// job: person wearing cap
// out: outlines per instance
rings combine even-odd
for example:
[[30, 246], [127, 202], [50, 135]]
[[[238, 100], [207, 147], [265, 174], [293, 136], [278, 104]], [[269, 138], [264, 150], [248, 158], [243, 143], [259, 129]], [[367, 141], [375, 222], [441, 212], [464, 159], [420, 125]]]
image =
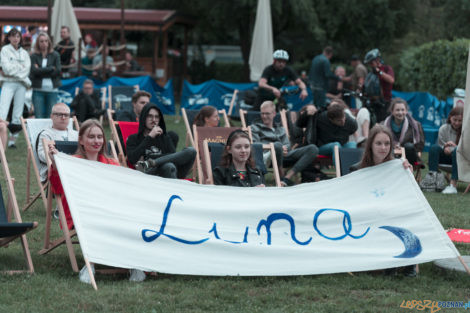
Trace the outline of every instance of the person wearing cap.
[[349, 76], [344, 78], [344, 81], [350, 82], [351, 88], [354, 91], [362, 91], [362, 87], [364, 86], [364, 81], [367, 75], [368, 71], [366, 67], [361, 61], [359, 57], [359, 56], [354, 54], [351, 58], [350, 63], [351, 67], [354, 69], [353, 73]]
[[[365, 91], [375, 104], [374, 106], [377, 123], [383, 121], [387, 116], [388, 109], [392, 98], [392, 90], [394, 82], [395, 81], [393, 68], [389, 65], [385, 65], [382, 58], [379, 49], [372, 49], [365, 55], [364, 64], [369, 65], [371, 72], [366, 77], [364, 85]], [[380, 86], [380, 90], [373, 92], [373, 88], [368, 88], [369, 82], [373, 81], [378, 79]]]
[[259, 110], [260, 106], [263, 102], [268, 100], [270, 101], [281, 98], [280, 88], [294, 83], [299, 87], [301, 91], [299, 96], [301, 100], [304, 100], [308, 94], [304, 83], [291, 67], [286, 65], [289, 58], [287, 51], [283, 50], [276, 50], [273, 54], [273, 64], [268, 66], [264, 69], [258, 84], [259, 88], [258, 95], [255, 104], [255, 110]]
[[314, 104], [318, 107], [326, 107], [326, 94], [329, 88], [330, 79], [341, 80], [341, 78], [336, 75], [331, 71], [331, 67], [330, 60], [333, 55], [333, 49], [330, 45], [324, 48], [322, 53], [318, 55], [313, 58], [309, 73], [309, 80], [311, 84], [313, 93], [314, 100]]

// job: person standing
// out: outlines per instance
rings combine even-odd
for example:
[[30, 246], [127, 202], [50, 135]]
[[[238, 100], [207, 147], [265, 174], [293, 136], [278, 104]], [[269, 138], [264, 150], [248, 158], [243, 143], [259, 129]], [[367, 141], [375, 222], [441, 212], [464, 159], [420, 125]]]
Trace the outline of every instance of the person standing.
[[387, 116], [387, 115], [392, 97], [392, 90], [395, 79], [394, 76], [394, 72], [392, 67], [384, 64], [380, 51], [377, 49], [373, 49], [366, 54], [364, 61], [364, 63], [370, 65], [371, 71], [366, 77], [364, 84], [364, 92], [372, 99], [372, 107], [374, 111], [377, 122], [382, 122]]
[[312, 86], [313, 95], [314, 99], [314, 103], [318, 108], [326, 106], [326, 94], [329, 88], [329, 79], [342, 80], [332, 72], [331, 69], [330, 59], [332, 58], [333, 54], [333, 49], [330, 45], [324, 48], [323, 53], [318, 55], [313, 58], [309, 74], [309, 80]]
[[67, 68], [70, 64], [75, 62], [73, 58], [73, 53], [75, 49], [74, 43], [70, 37], [70, 28], [67, 26], [62, 26], [60, 34], [62, 40], [58, 44], [55, 49], [60, 55], [61, 64], [63, 68], [62, 67], [62, 71], [64, 78], [69, 76], [68, 72], [68, 68]]
[[60, 73], [61, 71], [60, 57], [58, 53], [53, 50], [51, 39], [46, 33], [42, 32], [38, 35], [34, 48], [34, 52], [31, 56], [31, 67], [30, 78], [32, 82], [34, 111], [36, 118], [48, 118], [51, 114], [52, 107], [57, 101], [58, 89], [61, 85]]
[[8, 126], [13, 133], [13, 129], [17, 130], [21, 130], [20, 119], [24, 109], [26, 89], [32, 85], [29, 77], [31, 62], [28, 52], [21, 47], [22, 39], [20, 31], [16, 28], [12, 28], [7, 35], [5, 39], [5, 44], [0, 53], [0, 63], [2, 70], [0, 80], [2, 84], [2, 88], [0, 96], [0, 123], [5, 124], [12, 100], [14, 101], [11, 122]]

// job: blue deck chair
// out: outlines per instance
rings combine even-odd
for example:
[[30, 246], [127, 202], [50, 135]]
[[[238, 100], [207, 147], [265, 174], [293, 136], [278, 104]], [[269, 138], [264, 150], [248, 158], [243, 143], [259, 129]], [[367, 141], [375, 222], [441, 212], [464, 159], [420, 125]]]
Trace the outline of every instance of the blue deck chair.
[[336, 145], [334, 149], [334, 154], [336, 173], [336, 177], [344, 176], [350, 173], [351, 166], [361, 161], [364, 150], [359, 148], [340, 148]]

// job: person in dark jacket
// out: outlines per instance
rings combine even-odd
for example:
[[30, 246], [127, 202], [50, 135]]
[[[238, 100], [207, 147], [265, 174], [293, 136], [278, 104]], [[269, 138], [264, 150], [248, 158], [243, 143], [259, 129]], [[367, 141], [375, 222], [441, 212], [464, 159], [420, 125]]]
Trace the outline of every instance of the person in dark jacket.
[[34, 52], [31, 56], [31, 61], [30, 78], [32, 83], [33, 93], [32, 99], [34, 106], [35, 118], [48, 118], [51, 113], [52, 107], [57, 101], [58, 89], [61, 85], [60, 73], [61, 73], [60, 55], [55, 51], [53, 49], [51, 40], [47, 33], [41, 32], [37, 38], [34, 47]]
[[190, 146], [177, 153], [171, 138], [166, 131], [166, 127], [163, 115], [159, 108], [154, 103], [149, 103], [143, 108], [139, 117], [139, 132], [128, 137], [127, 142], [127, 155], [129, 163], [133, 164], [138, 169], [148, 174], [155, 175], [167, 178], [185, 178], [192, 166], [196, 156], [196, 150]]
[[251, 152], [251, 146], [250, 139], [247, 133], [241, 130], [234, 130], [228, 137], [222, 157], [221, 165], [215, 168], [213, 172], [214, 184], [217, 185], [222, 185], [242, 187], [264, 187], [265, 185], [264, 177], [260, 170], [255, 167], [254, 161]]
[[329, 105], [326, 111], [319, 113], [316, 119], [316, 133], [317, 145], [319, 148], [319, 154], [331, 156], [334, 154], [334, 146], [338, 146], [346, 148], [356, 148], [356, 142], [349, 142], [349, 136], [353, 134], [357, 129], [357, 123], [352, 117], [345, 113], [344, 106], [338, 103], [334, 103]]
[[101, 108], [100, 101], [101, 103], [99, 90], [95, 90], [93, 81], [89, 79], [84, 81], [82, 89], [72, 102], [70, 107], [75, 113], [77, 120], [81, 123], [88, 119], [94, 118], [98, 119], [102, 115], [104, 114], [105, 110]]

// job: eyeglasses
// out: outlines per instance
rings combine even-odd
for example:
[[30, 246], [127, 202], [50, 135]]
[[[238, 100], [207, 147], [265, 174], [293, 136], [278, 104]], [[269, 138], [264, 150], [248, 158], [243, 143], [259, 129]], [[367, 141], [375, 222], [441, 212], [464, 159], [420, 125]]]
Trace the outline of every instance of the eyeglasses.
[[265, 116], [271, 115], [274, 113], [270, 112], [260, 112], [260, 115]]
[[161, 117], [158, 115], [153, 115], [149, 114], [148, 116], [147, 114], [147, 119], [152, 120], [157, 120]]
[[69, 118], [70, 116], [70, 114], [68, 113], [61, 113], [53, 112], [52, 115], [60, 118]]

